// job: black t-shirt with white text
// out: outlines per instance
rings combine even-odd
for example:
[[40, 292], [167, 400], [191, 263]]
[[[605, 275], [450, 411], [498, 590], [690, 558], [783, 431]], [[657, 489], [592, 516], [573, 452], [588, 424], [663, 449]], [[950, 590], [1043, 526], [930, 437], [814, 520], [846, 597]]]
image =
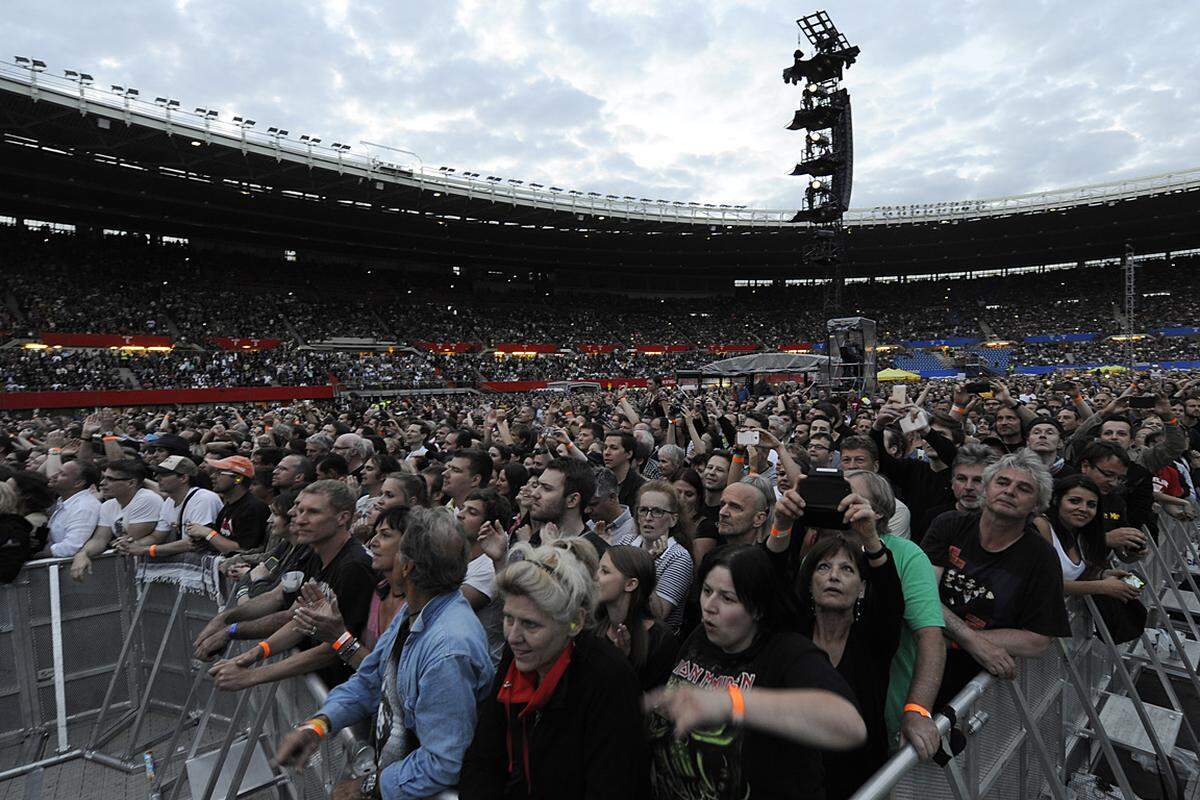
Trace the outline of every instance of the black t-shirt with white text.
[[222, 507], [215, 522], [215, 529], [222, 536], [236, 542], [243, 551], [251, 551], [261, 546], [267, 538], [267, 529], [271, 512], [268, 506], [252, 494], [247, 493], [239, 499]]

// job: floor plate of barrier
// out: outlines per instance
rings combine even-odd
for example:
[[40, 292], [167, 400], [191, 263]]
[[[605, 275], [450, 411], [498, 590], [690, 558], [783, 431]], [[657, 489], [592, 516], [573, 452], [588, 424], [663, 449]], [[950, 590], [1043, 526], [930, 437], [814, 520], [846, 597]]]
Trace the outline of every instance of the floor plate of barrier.
[[[39, 800], [125, 800], [148, 797], [152, 782], [145, 772], [140, 770], [132, 774], [78, 758], [61, 764], [44, 768], [36, 779], [27, 775], [0, 782], [0, 800], [26, 800], [31, 780], [40, 780]], [[165, 737], [172, 732], [178, 715], [154, 708], [148, 715], [139, 739], [144, 742], [163, 737], [162, 741], [151, 748], [157, 763], [164, 759]], [[0, 749], [0, 769], [11, 767], [30, 760], [22, 757], [23, 744]], [[206, 732], [200, 752], [217, 748], [225, 731], [223, 725], [214, 721]], [[123, 753], [129, 744], [129, 731], [125, 730], [103, 749], [108, 753]], [[70, 740], [72, 744], [85, 741], [90, 730], [89, 722], [70, 725]], [[253, 798], [275, 798], [277, 794], [273, 787], [247, 796]], [[167, 777], [174, 778], [183, 759], [179, 758]], [[48, 744], [43, 757], [53, 756], [53, 744]], [[186, 785], [180, 796], [186, 799], [189, 795]], [[185, 743], [190, 744], [190, 736]]]
[[[1200, 664], [1200, 642], [1180, 637], [1189, 662], [1194, 667]], [[1182, 671], [1186, 669], [1183, 662], [1179, 657], [1177, 653], [1173, 653], [1169, 656], [1161, 651], [1157, 652], [1165, 667]], [[1144, 659], [1150, 659], [1142, 641], [1137, 641], [1132, 652], [1133, 656]]]
[[[1142, 725], [1132, 702], [1129, 698], [1117, 695], [1109, 695], [1100, 714], [1101, 725], [1114, 743], [1151, 756], [1155, 755], [1153, 745]], [[1182, 714], [1171, 709], [1146, 703], [1145, 708], [1151, 723], [1160, 741], [1168, 752], [1173, 748], [1180, 731], [1183, 719]]]
[[[1193, 615], [1200, 614], [1200, 601], [1195, 594], [1189, 591], [1181, 590], [1179, 594], [1182, 596], [1183, 606]], [[1183, 610], [1176, 598], [1175, 592], [1168, 588], [1163, 593], [1161, 597], [1163, 605], [1167, 610], [1178, 613]]]

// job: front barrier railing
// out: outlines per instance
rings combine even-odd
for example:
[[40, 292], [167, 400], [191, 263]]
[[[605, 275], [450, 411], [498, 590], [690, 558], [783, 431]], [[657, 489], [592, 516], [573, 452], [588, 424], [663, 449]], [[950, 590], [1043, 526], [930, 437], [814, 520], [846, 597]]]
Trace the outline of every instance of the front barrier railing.
[[93, 572], [82, 584], [70, 580], [70, 559], [50, 559], [28, 563], [12, 584], [0, 586], [0, 796], [7, 796], [5, 783], [25, 779], [27, 797], [43, 772], [79, 759], [121, 774], [120, 794], [164, 798], [232, 798], [252, 787], [255, 796], [283, 796], [313, 800], [326, 799], [339, 780], [363, 775], [371, 753], [350, 729], [326, 740], [304, 770], [273, 771], [267, 762], [276, 742], [297, 723], [313, 714], [325, 700], [326, 688], [312, 675], [233, 693], [216, 692], [207, 674], [210, 665], [192, 658], [191, 641], [219, 608], [215, 598], [163, 582], [140, 582], [135, 560], [107, 554], [93, 560]]
[[[1200, 646], [1196, 622], [1200, 531], [1196, 524], [1163, 514], [1158, 517], [1158, 542], [1150, 541], [1148, 557], [1132, 568], [1147, 581], [1140, 598], [1149, 613], [1145, 632], [1136, 640], [1117, 645], [1091, 597], [1069, 601], [1073, 637], [1059, 640], [1039, 658], [1019, 659], [1016, 679], [1007, 682], [981, 671], [933, 720], [943, 737], [943, 753], [933, 762], [920, 762], [914, 749], [907, 744], [859, 789], [853, 800], [909, 800], [1001, 798], [1138, 797], [1132, 790], [1128, 764], [1144, 764], [1157, 771], [1165, 797], [1186, 797], [1189, 754], [1176, 749], [1176, 739], [1192, 753], [1200, 752], [1200, 743], [1179, 698], [1179, 687], [1187, 686], [1200, 696], [1197, 668]], [[1168, 701], [1162, 707], [1142, 699], [1143, 676], [1156, 684]], [[1108, 780], [1096, 780], [1094, 773], [1104, 763]]]

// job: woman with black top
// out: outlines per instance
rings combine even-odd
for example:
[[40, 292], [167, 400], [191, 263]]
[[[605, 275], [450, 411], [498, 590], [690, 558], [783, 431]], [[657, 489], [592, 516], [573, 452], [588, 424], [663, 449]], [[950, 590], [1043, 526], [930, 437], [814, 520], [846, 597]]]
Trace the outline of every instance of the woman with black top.
[[494, 687], [480, 706], [475, 736], [464, 756], [458, 788], [461, 800], [489, 800], [637, 798], [645, 796], [646, 758], [638, 680], [627, 659], [604, 637], [598, 637], [590, 630], [598, 589], [588, 567], [576, 555], [575, 547], [591, 549], [591, 545], [575, 536], [538, 547], [522, 544], [513, 547], [508, 565], [497, 575], [495, 584], [503, 599], [503, 621], [506, 645]]
[[1049, 509], [1033, 521], [1037, 529], [1054, 547], [1062, 568], [1065, 595], [1104, 595], [1123, 602], [1137, 598], [1141, 591], [1122, 580], [1131, 574], [1125, 570], [1109, 569], [1110, 552], [1106, 544], [1103, 520], [1099, 511], [1101, 494], [1095, 482], [1086, 476], [1075, 474], [1056, 480]]
[[691, 545], [690, 551], [696, 565], [700, 564], [704, 556], [717, 545], [718, 535], [715, 523], [701, 513], [701, 504], [705, 495], [705, 491], [701, 477], [697, 471], [689, 467], [683, 470], [672, 484], [679, 496], [681, 506], [680, 523]]
[[886, 547], [879, 538], [874, 519], [864, 519], [850, 532], [821, 539], [805, 557], [799, 578], [805, 614], [802, 629], [823, 652], [853, 690], [867, 728], [867, 743], [849, 752], [826, 754], [826, 796], [831, 800], [847, 798], [888, 759], [888, 739], [884, 715], [892, 659], [898, 647], [903, 623], [904, 601], [899, 575]]
[[866, 729], [850, 689], [823, 652], [797, 630], [801, 619], [793, 596], [760, 546], [730, 544], [707, 555], [700, 570], [702, 623], [685, 642], [666, 688], [649, 693], [644, 704], [651, 713], [650, 727], [652, 792], [660, 800], [682, 797], [719, 800], [747, 798], [822, 800], [825, 796], [825, 772], [820, 751], [854, 749], [866, 740]]
[[597, 578], [598, 596], [596, 635], [606, 637], [626, 656], [637, 673], [643, 690], [648, 690], [665, 683], [675, 662], [679, 641], [667, 625], [655, 619], [650, 609], [650, 598], [654, 596], [656, 584], [656, 567], [654, 557], [644, 549], [627, 545], [611, 546], [600, 559]]

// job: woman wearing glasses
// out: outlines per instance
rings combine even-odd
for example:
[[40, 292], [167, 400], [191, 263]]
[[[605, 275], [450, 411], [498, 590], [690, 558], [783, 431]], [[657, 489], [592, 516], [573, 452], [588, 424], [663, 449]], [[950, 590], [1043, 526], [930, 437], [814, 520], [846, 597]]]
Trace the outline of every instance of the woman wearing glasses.
[[681, 504], [676, 488], [666, 481], [649, 481], [638, 490], [633, 510], [636, 532], [624, 540], [612, 543], [616, 545], [627, 544], [644, 549], [654, 558], [657, 587], [650, 601], [650, 608], [655, 617], [664, 622], [677, 634], [683, 619], [684, 607], [693, 578], [693, 563], [681, 513]]

